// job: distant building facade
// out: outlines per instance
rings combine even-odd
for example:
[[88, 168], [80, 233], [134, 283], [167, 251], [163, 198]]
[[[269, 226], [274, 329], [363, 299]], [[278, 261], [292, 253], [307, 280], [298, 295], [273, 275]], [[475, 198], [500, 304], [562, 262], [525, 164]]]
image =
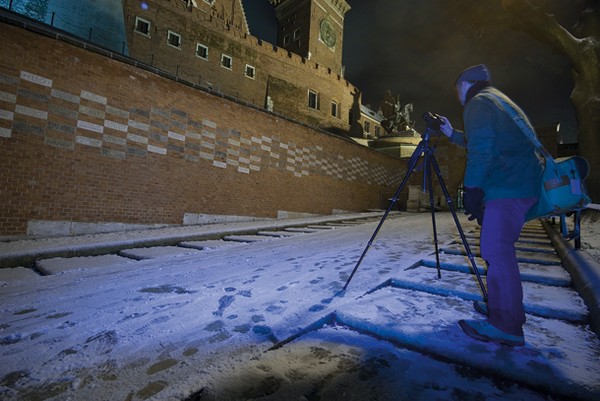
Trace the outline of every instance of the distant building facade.
[[353, 136], [352, 127], [360, 117], [360, 91], [343, 77], [342, 57], [344, 17], [350, 7], [344, 0], [271, 0], [278, 20], [278, 34], [277, 45], [266, 43], [250, 35], [241, 0], [148, 0], [141, 3], [137, 0], [124, 0], [123, 4], [129, 56], [166, 71], [180, 78], [302, 122], [334, 133]]

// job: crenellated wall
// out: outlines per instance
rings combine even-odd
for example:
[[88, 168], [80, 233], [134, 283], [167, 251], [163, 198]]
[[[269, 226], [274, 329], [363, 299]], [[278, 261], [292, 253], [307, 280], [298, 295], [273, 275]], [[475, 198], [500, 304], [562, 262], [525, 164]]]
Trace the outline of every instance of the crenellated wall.
[[62, 41], [5, 23], [0, 23], [0, 159], [3, 167], [0, 174], [0, 236], [25, 235], [33, 222], [76, 222], [87, 223], [116, 222], [126, 224], [182, 224], [187, 217], [202, 214], [272, 217], [287, 213], [329, 214], [336, 210], [360, 211], [385, 206], [387, 197], [395, 190], [406, 166], [399, 160], [358, 145], [351, 141], [176, 81], [136, 67], [134, 62], [121, 62], [83, 48], [86, 44]]
[[[198, 7], [187, 8], [182, 1], [149, 1], [148, 10], [141, 9], [136, 1], [126, 0], [124, 4], [125, 28], [128, 39], [128, 50], [131, 57], [166, 71], [184, 79], [240, 99], [260, 107], [266, 107], [267, 95], [272, 102], [274, 111], [297, 119], [333, 132], [351, 133], [350, 111], [355, 110], [355, 118], [359, 117], [360, 90], [343, 78], [340, 71], [336, 71], [287, 50], [261, 40], [248, 34], [244, 24], [237, 25], [231, 24], [214, 12], [201, 1]], [[142, 18], [151, 23], [150, 35], [143, 35], [134, 30], [136, 17]], [[174, 48], [165, 43], [169, 29], [181, 35], [182, 41], [180, 48]], [[316, 110], [308, 107], [308, 90], [319, 93], [319, 106]], [[197, 43], [209, 47], [208, 60], [195, 56]], [[222, 53], [234, 58], [231, 70], [222, 67], [220, 63]], [[273, 81], [286, 83], [287, 91], [279, 92], [277, 87], [270, 86]], [[245, 74], [245, 68], [247, 64], [255, 68], [255, 76], [249, 79]], [[331, 116], [331, 102], [337, 103], [338, 116]]]

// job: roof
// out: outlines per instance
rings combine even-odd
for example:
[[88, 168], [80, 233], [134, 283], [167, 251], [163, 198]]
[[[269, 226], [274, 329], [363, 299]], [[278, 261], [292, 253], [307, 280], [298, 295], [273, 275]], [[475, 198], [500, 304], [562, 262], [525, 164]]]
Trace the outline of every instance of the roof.
[[380, 123], [384, 120], [385, 120], [385, 118], [381, 113], [371, 110], [368, 106], [364, 105], [360, 105], [361, 114]]

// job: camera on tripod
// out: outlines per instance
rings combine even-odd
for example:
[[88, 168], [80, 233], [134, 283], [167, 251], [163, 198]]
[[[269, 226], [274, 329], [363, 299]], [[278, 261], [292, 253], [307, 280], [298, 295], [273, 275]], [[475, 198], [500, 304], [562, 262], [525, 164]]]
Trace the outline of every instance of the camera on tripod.
[[440, 130], [441, 126], [445, 124], [445, 123], [441, 116], [437, 114], [427, 111], [423, 114], [423, 119], [427, 124], [427, 128], [437, 131], [438, 130]]
[[423, 171], [423, 186], [424, 192], [428, 192], [433, 225], [433, 231], [438, 278], [441, 278], [441, 268], [439, 260], [439, 249], [438, 244], [434, 202], [432, 172], [436, 175], [462, 241], [467, 256], [471, 264], [471, 268], [477, 279], [482, 296], [485, 303], [488, 298], [487, 291], [480, 274], [479, 269], [476, 264], [474, 255], [470, 248], [469, 244], [456, 214], [452, 199], [445, 184], [438, 164], [434, 154], [434, 149], [430, 145], [430, 139], [435, 131], [441, 132], [441, 126], [446, 123], [446, 118], [431, 112], [424, 112], [423, 118], [427, 124], [427, 128], [421, 136], [422, 138], [410, 158], [408, 165], [408, 169], [400, 185], [392, 197], [391, 202], [363, 251], [355, 266], [341, 290], [337, 294], [343, 294], [351, 281], [366, 254], [376, 237], [388, 215], [398, 200], [400, 193], [407, 183], [411, 175], [414, 171], [422, 156], [424, 157], [421, 170]]

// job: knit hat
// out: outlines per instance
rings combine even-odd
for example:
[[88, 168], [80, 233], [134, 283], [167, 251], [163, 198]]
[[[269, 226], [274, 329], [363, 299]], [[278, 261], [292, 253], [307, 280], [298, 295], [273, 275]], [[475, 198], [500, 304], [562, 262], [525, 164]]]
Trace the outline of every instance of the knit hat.
[[456, 81], [456, 85], [457, 84], [463, 81], [490, 81], [491, 77], [490, 73], [486, 65], [482, 64], [472, 66], [464, 70], [459, 76]]

